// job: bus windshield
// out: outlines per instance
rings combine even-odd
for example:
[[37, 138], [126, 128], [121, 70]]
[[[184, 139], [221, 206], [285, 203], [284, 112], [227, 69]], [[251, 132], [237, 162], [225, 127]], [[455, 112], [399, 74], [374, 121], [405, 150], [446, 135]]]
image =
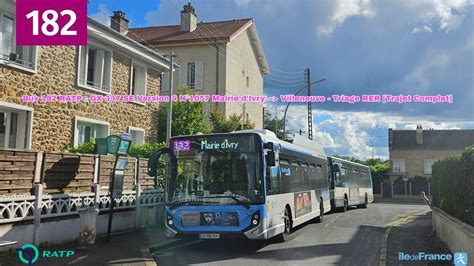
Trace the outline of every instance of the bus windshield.
[[177, 162], [177, 175], [170, 178], [168, 183], [169, 203], [173, 205], [183, 205], [187, 204], [198, 205], [247, 205], [263, 202], [263, 186], [259, 147], [259, 140], [255, 134], [250, 135], [230, 135], [196, 136], [184, 138], [177, 138], [172, 140], [173, 149]]

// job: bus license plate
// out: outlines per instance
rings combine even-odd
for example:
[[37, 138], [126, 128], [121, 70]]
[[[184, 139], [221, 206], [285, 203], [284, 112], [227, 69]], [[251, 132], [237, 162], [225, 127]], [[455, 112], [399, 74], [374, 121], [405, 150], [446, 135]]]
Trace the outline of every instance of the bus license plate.
[[215, 234], [205, 233], [201, 233], [200, 235], [199, 233], [199, 238], [202, 239], [220, 239], [220, 234]]

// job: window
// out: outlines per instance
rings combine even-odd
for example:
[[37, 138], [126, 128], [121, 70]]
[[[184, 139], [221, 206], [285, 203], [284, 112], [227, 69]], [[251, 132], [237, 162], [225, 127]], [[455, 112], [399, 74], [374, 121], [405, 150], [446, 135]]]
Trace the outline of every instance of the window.
[[200, 90], [203, 89], [203, 62], [191, 62], [187, 63], [182, 63], [180, 64], [179, 75], [179, 81], [178, 88], [181, 88], [186, 86], [192, 89]]
[[36, 70], [36, 47], [32, 46], [16, 46], [16, 40], [15, 21], [14, 17], [0, 12], [0, 40], [1, 38], [0, 47], [0, 61], [6, 64], [9, 64], [16, 67], [25, 68], [28, 70]]
[[110, 93], [111, 85], [112, 63], [112, 52], [98, 46], [93, 45], [89, 45], [86, 47], [80, 47], [79, 67], [78, 68], [79, 73], [78, 76], [78, 85], [104, 93]]
[[102, 121], [79, 117], [76, 116], [75, 123], [74, 146], [89, 142], [93, 139], [100, 138], [106, 138], [109, 134], [109, 123]]
[[0, 103], [0, 148], [26, 149], [30, 148], [31, 142], [31, 134], [32, 108], [26, 107], [19, 105], [7, 103]]
[[395, 173], [404, 173], [405, 171], [405, 160], [401, 159], [393, 159], [392, 162], [392, 171]]
[[425, 159], [424, 162], [424, 174], [432, 174], [432, 166], [436, 160], [434, 159]]
[[145, 130], [140, 128], [130, 127], [129, 128], [129, 132], [131, 136], [132, 141], [132, 145], [140, 145], [144, 144], [145, 140]]
[[130, 95], [146, 95], [146, 88], [147, 70], [146, 66], [143, 65], [132, 61], [131, 68], [130, 90]]
[[188, 63], [187, 68], [188, 73], [187, 74], [187, 86], [191, 89], [195, 89], [195, 82], [196, 78], [195, 63]]

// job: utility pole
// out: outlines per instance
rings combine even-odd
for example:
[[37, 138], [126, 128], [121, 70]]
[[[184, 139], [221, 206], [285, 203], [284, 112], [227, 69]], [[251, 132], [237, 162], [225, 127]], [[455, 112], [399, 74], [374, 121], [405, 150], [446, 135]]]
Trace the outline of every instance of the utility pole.
[[278, 107], [276, 103], [275, 104], [275, 134], [277, 134], [278, 126], [278, 119], [277, 121], [278, 114], [277, 109]]
[[169, 147], [170, 145], [170, 141], [172, 129], [172, 105], [173, 89], [173, 85], [174, 65], [174, 59], [175, 55], [174, 52], [170, 52], [169, 69], [170, 73], [169, 78], [169, 92], [168, 113], [167, 117], [166, 138], [166, 142]]
[[[308, 139], [312, 140], [313, 138], [313, 131], [312, 126], [313, 128], [312, 115], [312, 103], [310, 102], [308, 102]], [[310, 70], [308, 67], [305, 71], [306, 81], [307, 79], [307, 84], [308, 96], [310, 96], [312, 95], [311, 82]]]
[[243, 109], [242, 118], [242, 122], [241, 129], [243, 130], [244, 128], [246, 116], [246, 103], [243, 103], [242, 107]]

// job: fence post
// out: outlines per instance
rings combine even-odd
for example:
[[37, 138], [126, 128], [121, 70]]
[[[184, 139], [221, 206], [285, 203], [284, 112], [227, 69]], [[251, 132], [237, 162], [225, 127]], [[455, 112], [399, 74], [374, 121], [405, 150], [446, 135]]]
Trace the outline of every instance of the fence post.
[[135, 199], [136, 205], [136, 213], [135, 228], [138, 229], [141, 227], [141, 207], [140, 203], [141, 191], [141, 186], [142, 185], [138, 184], [136, 186], [136, 201]]
[[383, 193], [384, 195], [383, 190], [383, 181], [381, 181], [380, 184], [380, 192], [382, 199], [383, 197]]
[[428, 182], [428, 194], [431, 198], [431, 185], [430, 187], [431, 182]]
[[44, 155], [45, 154], [41, 151], [40, 151], [36, 153], [36, 158], [34, 174], [34, 182], [32, 183], [36, 184], [40, 183], [42, 178], [42, 166]]
[[409, 185], [409, 190], [410, 194], [409, 194], [411, 198], [412, 194], [412, 183], [410, 180]]
[[94, 158], [94, 171], [93, 182], [94, 184], [98, 184], [99, 180], [100, 161], [99, 155], [98, 157], [97, 154]]
[[394, 190], [393, 192], [394, 186], [393, 182], [391, 182], [391, 198], [393, 198], [394, 194]]
[[41, 184], [35, 184], [34, 187], [35, 200], [34, 205], [34, 226], [33, 242], [36, 247], [39, 243], [39, 235], [41, 219], [42, 199], [43, 188]]
[[99, 206], [100, 200], [100, 184], [95, 184], [97, 183], [93, 184], [94, 196], [94, 205], [97, 205], [99, 208], [98, 204]]

